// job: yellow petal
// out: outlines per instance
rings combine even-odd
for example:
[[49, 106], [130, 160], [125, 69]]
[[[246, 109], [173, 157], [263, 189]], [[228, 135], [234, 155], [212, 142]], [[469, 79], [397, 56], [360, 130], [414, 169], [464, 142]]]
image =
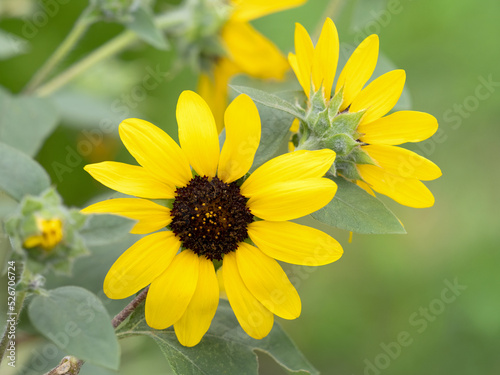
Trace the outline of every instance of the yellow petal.
[[300, 127], [300, 123], [299, 119], [295, 118], [292, 123], [291, 127], [290, 128], [290, 132], [294, 133], [298, 132]]
[[339, 54], [339, 42], [338, 33], [334, 23], [330, 18], [327, 18], [324, 24], [317, 44], [315, 48], [312, 69], [312, 79], [316, 90], [318, 90], [322, 84], [324, 98], [330, 100], [331, 91], [336, 72]]
[[435, 164], [429, 160], [411, 151], [399, 147], [383, 145], [370, 145], [362, 147], [378, 165], [391, 174], [398, 175], [405, 178], [415, 178], [421, 180], [433, 180], [439, 178], [442, 174], [440, 168]]
[[155, 199], [167, 199], [175, 197], [174, 188], [160, 181], [153, 176], [145, 169], [141, 167], [122, 163], [108, 161], [110, 162], [104, 162], [86, 165], [84, 168], [93, 178], [109, 188], [128, 195], [132, 195], [144, 198]]
[[358, 46], [349, 59], [343, 69], [337, 81], [335, 92], [336, 94], [343, 86], [343, 101], [339, 111], [343, 111], [351, 104], [354, 99], [360, 92], [373, 73], [377, 62], [379, 49], [379, 39], [377, 35], [374, 34], [369, 36]]
[[263, 0], [233, 0], [231, 1], [234, 5], [235, 9], [231, 16], [231, 20], [240, 21], [247, 21], [262, 17], [266, 15], [299, 6], [305, 3], [307, 0], [277, 0], [273, 1]]
[[174, 324], [175, 333], [180, 343], [185, 346], [190, 347], [194, 346], [199, 343], [202, 338], [209, 328], [217, 309], [219, 298], [219, 291], [218, 282], [212, 262], [203, 257], [199, 257], [199, 273], [197, 286], [192, 298], [182, 317]]
[[357, 131], [363, 134], [360, 138], [361, 141], [371, 144], [377, 144], [396, 145], [408, 142], [419, 142], [432, 136], [438, 130], [438, 121], [431, 115], [423, 112], [411, 111], [399, 111], [366, 124], [363, 123], [359, 125]]
[[295, 219], [307, 215], [320, 209], [330, 202], [334, 195], [337, 189], [337, 185], [331, 180], [324, 178], [311, 178], [303, 180], [275, 183], [266, 189], [260, 190], [251, 196], [247, 204], [252, 214], [264, 220], [277, 221], [281, 221]]
[[256, 78], [267, 79], [283, 79], [285, 74], [289, 68], [288, 62], [281, 52], [273, 43], [258, 32], [246, 22], [235, 22], [229, 21], [222, 30], [222, 38], [228, 52], [229, 56], [242, 72]]
[[363, 180], [367, 182], [374, 191], [388, 196], [397, 202], [403, 205], [416, 208], [420, 208], [431, 207], [434, 203], [434, 198], [432, 194], [422, 182], [413, 178], [405, 178], [391, 174], [380, 167], [371, 165], [358, 165], [357, 168]]
[[316, 266], [328, 264], [337, 260], [342, 256], [343, 252], [341, 245], [333, 238], [320, 230], [290, 222], [255, 221], [248, 226], [248, 233], [250, 238], [263, 253], [275, 259], [289, 263], [310, 266]]
[[219, 288], [219, 297], [227, 300], [227, 295], [225, 290], [223, 274], [223, 267], [221, 267], [217, 270], [216, 274], [218, 282]]
[[25, 248], [31, 248], [35, 247], [40, 246], [42, 245], [44, 241], [44, 237], [41, 235], [34, 235], [29, 237], [24, 241], [23, 246]]
[[103, 289], [108, 298], [117, 299], [125, 298], [135, 293], [149, 284], [166, 270], [174, 257], [180, 246], [180, 242], [171, 231], [163, 231], [146, 236], [134, 244], [121, 255], [112, 266], [105, 277]]
[[165, 271], [152, 282], [147, 296], [145, 308], [145, 316], [147, 324], [154, 329], [164, 329], [170, 326], [179, 320], [186, 310], [194, 294], [198, 282], [199, 268], [199, 258], [195, 253], [190, 250], [184, 250], [175, 257]]
[[257, 339], [261, 339], [269, 334], [272, 328], [274, 320], [274, 315], [255, 298], [245, 285], [239, 273], [235, 252], [230, 252], [224, 256], [223, 263], [223, 272], [224, 284], [228, 299], [231, 306], [239, 323], [245, 332], [251, 337]]
[[[298, 65], [297, 58], [293, 53], [289, 53], [288, 56], [288, 61], [298, 80], [300, 84], [308, 98], [309, 98], [310, 92], [310, 80], [306, 75], [301, 72]], [[310, 73], [309, 76], [310, 78]]]
[[[307, 96], [310, 97], [311, 77], [314, 54], [314, 46], [305, 28], [301, 24], [297, 23], [295, 25], [295, 33], [294, 37], [295, 41], [295, 48], [296, 54], [295, 61], [290, 61], [290, 55], [289, 57], [289, 61], [295, 72], [297, 77]], [[296, 69], [292, 66], [296, 65]]]
[[170, 209], [145, 199], [125, 198], [119, 198], [102, 201], [87, 207], [80, 212], [90, 214], [107, 213], [121, 215], [138, 221], [132, 229], [131, 233], [143, 234], [153, 232], [165, 227], [171, 222]]
[[325, 149], [323, 150], [311, 151], [303, 150], [281, 155], [272, 159], [265, 163], [255, 170], [241, 186], [241, 191], [243, 195], [250, 197], [259, 191], [268, 187], [276, 183], [287, 182], [287, 181], [322, 177], [330, 168], [335, 158], [335, 151]]
[[369, 185], [362, 181], [358, 180], [357, 179], [356, 183], [358, 186], [364, 190], [369, 194], [375, 197], [376, 197], [375, 193], [373, 191], [370, 187]]
[[133, 157], [147, 170], [158, 179], [169, 185], [181, 186], [185, 186], [192, 177], [190, 167], [187, 159], [183, 152], [176, 142], [167, 134], [163, 130], [148, 122], [140, 119], [130, 118], [122, 122], [119, 127], [120, 138]]
[[176, 114], [178, 125], [179, 138], [181, 146], [194, 170], [201, 176], [215, 177], [219, 158], [219, 142], [217, 129], [214, 118], [208, 105], [198, 94], [188, 90], [182, 92], [178, 100]]
[[261, 133], [261, 125], [259, 113], [253, 101], [247, 95], [241, 94], [228, 107], [225, 114], [226, 139], [222, 149], [219, 162], [218, 177], [227, 183], [233, 182], [246, 174], [252, 165], [256, 151], [259, 145]]
[[285, 319], [295, 319], [301, 314], [301, 303], [299, 295], [281, 267], [275, 260], [261, 252], [258, 248], [245, 243], [241, 243], [236, 251], [236, 257], [239, 272], [243, 281], [250, 292], [268, 309], [273, 313]]
[[220, 58], [215, 64], [213, 71], [213, 78], [206, 74], [201, 74], [199, 80], [197, 91], [210, 107], [217, 125], [218, 132], [220, 133], [224, 126], [224, 112], [227, 106], [228, 90], [228, 86], [231, 77], [240, 72], [236, 65], [226, 58]]
[[373, 81], [356, 96], [349, 109], [349, 112], [357, 112], [362, 110], [366, 110], [361, 122], [363, 124], [367, 124], [382, 117], [392, 109], [399, 99], [403, 90], [405, 81], [405, 70], [393, 70], [379, 77]]

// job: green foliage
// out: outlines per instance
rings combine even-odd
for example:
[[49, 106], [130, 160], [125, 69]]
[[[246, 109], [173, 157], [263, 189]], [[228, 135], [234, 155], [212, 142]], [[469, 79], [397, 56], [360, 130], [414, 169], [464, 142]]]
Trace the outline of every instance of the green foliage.
[[291, 373], [298, 372], [305, 372], [311, 374], [319, 374], [299, 351], [294, 344], [276, 322], [271, 332], [265, 339], [257, 340], [249, 337], [240, 327], [228, 302], [221, 299], [214, 319], [208, 332], [197, 346], [190, 348], [182, 346], [178, 341], [172, 328], [164, 330], [154, 330], [147, 325], [144, 318], [144, 303], [132, 314], [130, 318], [118, 331], [118, 337], [124, 337], [138, 335], [145, 335], [154, 339], [164, 354], [175, 373], [179, 375], [214, 375], [225, 374], [252, 375], [258, 375], [257, 352], [263, 352], [275, 359], [278, 364]]
[[5, 31], [0, 29], [0, 60], [8, 59], [27, 52], [28, 51], [29, 43], [24, 39], [14, 34]]
[[48, 291], [46, 295], [39, 295], [34, 297], [29, 307], [28, 312], [31, 321], [35, 328], [65, 352], [78, 358], [107, 368], [118, 369], [120, 353], [119, 345], [109, 315], [99, 299], [93, 294], [87, 290], [79, 287], [67, 286]]
[[239, 86], [231, 85], [230, 87], [239, 93], [242, 93], [247, 95], [255, 102], [266, 106], [289, 114], [293, 116], [302, 120], [305, 120], [305, 114], [303, 110], [298, 106], [292, 104], [276, 95], [265, 92], [251, 87]]
[[397, 218], [382, 202], [354, 184], [340, 177], [331, 179], [338, 185], [337, 193], [329, 204], [320, 210], [312, 214], [312, 217], [326, 224], [342, 229], [358, 233], [367, 234], [402, 234], [407, 233]]
[[49, 187], [50, 183], [49, 177], [45, 170], [34, 160], [22, 152], [4, 143], [0, 142], [0, 175], [2, 176], [0, 180], [0, 190], [2, 190], [16, 200], [20, 201], [24, 195], [30, 194], [37, 195]]
[[156, 26], [153, 13], [146, 6], [141, 6], [131, 14], [133, 18], [131, 21], [124, 23], [128, 28], [136, 33], [143, 40], [158, 49], [164, 50], [168, 49], [168, 44], [166, 39], [160, 29]]
[[290, 133], [289, 130], [294, 118], [293, 116], [263, 105], [257, 103], [257, 106], [261, 120], [261, 138], [258, 150], [257, 150], [252, 167], [250, 171], [251, 173], [258, 167], [270, 159], [279, 154], [280, 148], [287, 139], [287, 137]]
[[87, 246], [99, 246], [119, 241], [123, 238], [124, 234], [128, 233], [134, 224], [133, 220], [121, 216], [96, 214], [98, 215], [91, 215], [86, 225], [81, 232], [82, 235]]
[[34, 156], [38, 152], [46, 138], [52, 133], [58, 122], [58, 114], [51, 100], [43, 98], [24, 96], [13, 96], [0, 87], [0, 141], [18, 149], [30, 156]]

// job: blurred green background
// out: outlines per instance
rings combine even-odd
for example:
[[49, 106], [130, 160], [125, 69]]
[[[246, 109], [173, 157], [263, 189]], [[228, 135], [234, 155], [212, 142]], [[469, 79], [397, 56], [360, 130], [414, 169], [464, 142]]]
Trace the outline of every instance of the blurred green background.
[[[402, 236], [380, 236], [354, 235], [352, 243], [348, 243], [348, 233], [320, 227], [331, 233], [344, 245], [345, 254], [339, 262], [318, 268], [288, 267], [290, 276], [297, 286], [303, 302], [303, 315], [295, 321], [280, 322], [306, 356], [323, 374], [500, 374], [500, 275], [498, 198], [495, 193], [500, 182], [499, 167], [494, 165], [499, 156], [498, 147], [487, 143], [499, 139], [500, 47], [500, 1], [488, 0], [478, 3], [462, 0], [382, 0], [335, 1], [310, 0], [305, 6], [256, 20], [253, 24], [287, 53], [293, 50], [294, 22], [300, 22], [313, 35], [328, 14], [337, 24], [342, 44], [354, 45], [371, 33], [379, 33], [382, 53], [397, 67], [407, 71], [407, 88], [412, 100], [412, 109], [431, 113], [439, 120], [440, 130], [431, 140], [408, 147], [431, 159], [442, 168], [443, 177], [428, 184], [436, 198], [435, 207], [427, 209], [411, 209], [383, 200], [403, 222], [409, 234]], [[196, 73], [189, 69], [182, 70], [175, 78], [166, 80], [140, 100], [133, 102], [133, 108], [123, 117], [113, 111], [145, 76], [149, 68], [167, 71], [175, 54], [140, 44], [115, 58], [95, 67], [53, 96], [65, 119], [36, 156], [49, 173], [67, 205], [81, 206], [97, 194], [108, 192], [81, 169], [85, 163], [106, 160], [132, 161], [117, 138], [117, 124], [125, 117], [139, 116], [152, 122], [176, 136], [175, 105], [180, 91], [196, 88]], [[84, 7], [87, 1], [72, 1], [62, 6], [30, 39], [27, 53], [0, 61], [0, 84], [14, 93], [18, 92], [63, 39]], [[107, 269], [133, 238], [128, 238], [117, 246], [95, 250], [94, 257], [79, 260], [74, 279], [61, 278], [50, 280], [48, 285], [79, 284], [99, 293]], [[152, 342], [139, 338], [123, 341], [121, 374], [169, 374], [167, 362]], [[0, 0], [0, 28], [18, 35], [46, 1]], [[54, 163], [65, 161], [71, 150], [94, 129], [99, 129], [102, 120], [114, 123], [114, 131], [105, 134], [104, 142], [74, 164], [70, 172], [58, 174]], [[115, 24], [99, 23], [92, 28], [61, 68], [70, 64], [121, 31], [122, 27]], [[269, 358], [262, 356], [261, 374], [283, 374]], [[40, 342], [28, 337], [20, 358], [26, 359]], [[107, 304], [113, 314], [125, 305], [125, 300]], [[290, 74], [291, 85], [296, 85], [295, 78]], [[159, 0], [160, 7], [168, 2]]]

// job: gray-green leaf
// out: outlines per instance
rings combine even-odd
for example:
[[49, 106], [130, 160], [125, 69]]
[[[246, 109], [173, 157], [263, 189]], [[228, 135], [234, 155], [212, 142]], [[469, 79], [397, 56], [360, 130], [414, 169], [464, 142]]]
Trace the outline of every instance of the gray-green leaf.
[[226, 300], [220, 300], [218, 310], [209, 330], [199, 344], [191, 348], [182, 346], [178, 341], [172, 328], [164, 330], [154, 330], [147, 325], [144, 319], [144, 303], [139, 307], [119, 332], [119, 336], [145, 335], [153, 338], [163, 352], [175, 373], [181, 375], [214, 375], [225, 374], [254, 375], [258, 374], [257, 352], [264, 352], [273, 358], [285, 369], [290, 372], [303, 372], [311, 374], [318, 374], [317, 370], [311, 365], [277, 323], [275, 323], [269, 335], [263, 339], [257, 340], [249, 337], [240, 327], [229, 304]]
[[99, 246], [122, 240], [124, 236], [128, 233], [135, 223], [133, 220], [124, 217], [104, 214], [97, 214], [90, 217], [85, 227], [80, 232], [87, 246]]
[[0, 190], [2, 190], [15, 199], [20, 201], [24, 195], [28, 194], [35, 195], [39, 194], [50, 186], [50, 180], [48, 175], [44, 169], [34, 160], [22, 152], [12, 147], [0, 142]]
[[78, 358], [107, 368], [118, 369], [119, 365], [120, 349], [109, 315], [101, 302], [94, 294], [83, 288], [72, 286], [66, 286], [48, 291], [48, 295], [38, 295], [32, 301], [28, 309], [30, 320], [37, 330], [67, 353], [73, 355]]
[[265, 92], [251, 87], [230, 85], [230, 87], [236, 91], [236, 92], [248, 95], [254, 102], [259, 103], [265, 106], [284, 112], [302, 120], [306, 120], [303, 111], [299, 107], [292, 104], [287, 101], [276, 95]]
[[58, 113], [50, 99], [25, 96], [13, 96], [6, 91], [0, 88], [0, 141], [18, 149], [30, 156], [34, 156], [38, 152], [42, 145], [44, 140], [52, 133], [58, 122]]
[[257, 104], [257, 106], [261, 120], [261, 137], [259, 146], [256, 153], [252, 167], [250, 171], [252, 172], [261, 165], [278, 154], [281, 146], [284, 142], [289, 133], [290, 126], [291, 126], [294, 119], [294, 116], [260, 104]]
[[156, 26], [153, 13], [149, 9], [145, 7], [140, 7], [132, 14], [133, 20], [125, 24], [129, 29], [133, 31], [142, 39], [153, 46], [158, 49], [164, 50], [168, 49], [168, 44], [166, 39], [160, 29]]
[[312, 214], [313, 218], [331, 226], [350, 231], [363, 234], [404, 234], [406, 232], [398, 219], [382, 202], [354, 184], [340, 177], [331, 179], [338, 185], [337, 193], [330, 203], [320, 210]]

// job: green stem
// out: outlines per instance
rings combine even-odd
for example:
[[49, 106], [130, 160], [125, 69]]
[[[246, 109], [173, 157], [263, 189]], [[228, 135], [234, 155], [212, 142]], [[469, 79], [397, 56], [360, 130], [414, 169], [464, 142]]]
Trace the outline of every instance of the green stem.
[[32, 93], [45, 79], [53, 70], [69, 53], [82, 37], [94, 21], [94, 19], [89, 16], [90, 11], [88, 7], [81, 15], [75, 23], [71, 31], [55, 51], [44, 64], [35, 74], [25, 88], [24, 92], [28, 94]]
[[[15, 318], [15, 325], [17, 326], [18, 321], [21, 310], [22, 310], [27, 293], [27, 291], [21, 291], [16, 294], [16, 301], [15, 308], [13, 312], [9, 313], [8, 318], [13, 317]], [[10, 324], [7, 322], [2, 338], [0, 342], [0, 365], [3, 359], [3, 358], [8, 346], [9, 341], [11, 341], [9, 338], [9, 328]]]
[[[73, 65], [45, 84], [39, 87], [35, 92], [38, 96], [48, 96], [62, 87], [79, 75], [94, 65], [109, 58], [114, 55], [119, 53], [140, 39], [137, 34], [131, 31], [125, 31], [120, 34], [92, 52], [87, 56]], [[185, 17], [179, 16], [186, 13], [180, 11], [168, 13], [164, 15], [157, 17], [155, 21], [158, 27], [163, 30], [180, 25], [185, 22]]]

